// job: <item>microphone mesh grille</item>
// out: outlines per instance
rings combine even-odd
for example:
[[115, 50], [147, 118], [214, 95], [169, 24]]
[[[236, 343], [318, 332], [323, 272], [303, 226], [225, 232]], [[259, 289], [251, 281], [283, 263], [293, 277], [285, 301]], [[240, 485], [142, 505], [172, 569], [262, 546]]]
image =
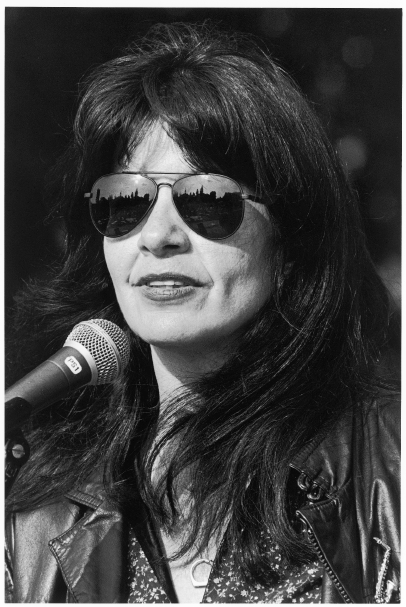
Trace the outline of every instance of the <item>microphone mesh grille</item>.
[[79, 343], [89, 352], [95, 363], [98, 373], [97, 384], [102, 384], [109, 383], [116, 379], [128, 362], [130, 354], [130, 349], [128, 340], [124, 332], [115, 324], [110, 321], [103, 319], [93, 319], [77, 324], [68, 336], [66, 341], [73, 341]]

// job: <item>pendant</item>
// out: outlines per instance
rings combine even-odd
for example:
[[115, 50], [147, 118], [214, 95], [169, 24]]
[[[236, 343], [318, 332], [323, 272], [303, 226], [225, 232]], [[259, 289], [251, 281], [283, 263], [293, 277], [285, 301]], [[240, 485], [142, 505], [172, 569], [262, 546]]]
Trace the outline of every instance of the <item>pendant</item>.
[[190, 570], [190, 574], [192, 585], [196, 588], [201, 588], [206, 586], [208, 582], [209, 577], [209, 575], [205, 581], [199, 581], [195, 579], [194, 574], [196, 567], [203, 563], [207, 564], [211, 567], [213, 563], [210, 560], [202, 558], [198, 559], [192, 563]]

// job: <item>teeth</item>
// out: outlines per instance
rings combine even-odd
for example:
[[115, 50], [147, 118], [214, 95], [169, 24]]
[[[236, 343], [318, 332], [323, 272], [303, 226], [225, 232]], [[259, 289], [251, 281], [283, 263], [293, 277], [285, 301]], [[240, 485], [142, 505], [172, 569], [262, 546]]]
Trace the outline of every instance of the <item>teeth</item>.
[[168, 280], [166, 281], [153, 281], [146, 283], [151, 287], [168, 287], [183, 286], [183, 283], [178, 281], [172, 280]]

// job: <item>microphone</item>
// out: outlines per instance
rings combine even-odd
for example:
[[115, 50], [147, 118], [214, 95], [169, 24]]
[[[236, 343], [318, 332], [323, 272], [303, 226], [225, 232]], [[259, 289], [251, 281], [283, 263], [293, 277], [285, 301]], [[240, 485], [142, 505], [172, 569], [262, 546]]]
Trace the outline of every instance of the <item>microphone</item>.
[[87, 385], [97, 385], [110, 383], [118, 377], [128, 362], [130, 354], [130, 346], [126, 335], [116, 324], [104, 319], [93, 319], [77, 324], [68, 336], [62, 348], [47, 360], [25, 376], [6, 391], [5, 416], [5, 426], [8, 431], [19, 425], [33, 413], [37, 412], [65, 397], [71, 392]]

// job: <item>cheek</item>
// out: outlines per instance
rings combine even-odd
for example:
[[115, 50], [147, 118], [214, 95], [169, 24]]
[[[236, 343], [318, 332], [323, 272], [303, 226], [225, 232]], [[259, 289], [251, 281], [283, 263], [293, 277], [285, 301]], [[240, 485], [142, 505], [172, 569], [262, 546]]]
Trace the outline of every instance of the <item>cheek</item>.
[[117, 242], [116, 241], [112, 242], [106, 239], [104, 241], [104, 253], [106, 264], [114, 285], [119, 285], [125, 278], [128, 274], [130, 261], [128, 253], [123, 243]]
[[214, 280], [214, 284], [218, 283], [220, 295], [232, 300], [232, 307], [240, 309], [248, 307], [257, 309], [263, 305], [270, 295], [270, 277], [271, 273], [269, 249], [269, 244], [264, 242], [259, 246], [255, 247], [255, 250], [248, 251], [240, 249], [231, 249], [222, 251], [215, 259], [215, 272], [219, 281]]
[[263, 251], [258, 253], [254, 258], [250, 256], [242, 266], [237, 279], [238, 288], [242, 299], [247, 303], [251, 302], [255, 302], [259, 305], [257, 307], [261, 306], [270, 295], [270, 271], [269, 256]]
[[236, 261], [235, 266], [240, 275], [241, 280], [252, 287], [259, 286], [263, 287], [265, 283], [269, 286], [269, 280], [271, 271], [272, 243], [272, 229], [271, 224], [268, 218], [264, 216], [255, 209], [248, 208], [245, 220], [245, 229], [240, 232], [238, 244], [239, 257]]
[[104, 242], [104, 255], [108, 271], [113, 282], [114, 283], [115, 283], [116, 275], [117, 275], [116, 260], [115, 256], [113, 254], [113, 250], [109, 244], [106, 244], [106, 239]]

